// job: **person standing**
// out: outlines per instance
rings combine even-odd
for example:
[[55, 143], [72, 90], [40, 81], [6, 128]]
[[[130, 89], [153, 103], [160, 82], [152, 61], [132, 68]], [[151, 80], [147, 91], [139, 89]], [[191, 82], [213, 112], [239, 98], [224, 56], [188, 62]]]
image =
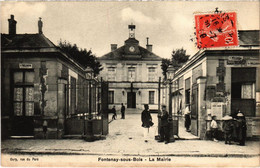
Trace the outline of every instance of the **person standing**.
[[191, 122], [190, 114], [189, 105], [187, 104], [184, 112], [185, 118], [185, 127], [187, 132], [190, 132], [190, 128]]
[[166, 107], [164, 104], [162, 107], [162, 116], [159, 116], [159, 118], [161, 118], [160, 136], [160, 140], [157, 142], [164, 142], [165, 140], [165, 144], [168, 144], [170, 142], [169, 127], [169, 123], [168, 118], [169, 120], [169, 115], [167, 111], [166, 112]]
[[229, 144], [229, 145], [231, 144], [232, 136], [232, 135], [234, 128], [233, 120], [231, 116], [225, 116], [223, 119], [223, 126], [222, 124], [224, 133], [225, 140], [225, 144]]
[[237, 127], [238, 135], [238, 139], [239, 145], [243, 146], [245, 145], [246, 133], [247, 128], [246, 123], [245, 117], [243, 113], [239, 112], [237, 115], [236, 125]]
[[115, 107], [114, 105], [111, 111], [113, 113], [112, 120], [116, 120], [117, 116]]
[[43, 127], [44, 139], [48, 138], [47, 137], [47, 128], [48, 124], [46, 120], [44, 120], [43, 123]]
[[141, 115], [142, 126], [143, 128], [144, 134], [144, 138], [145, 142], [148, 142], [148, 137], [150, 125], [151, 126], [153, 125], [152, 120], [152, 119], [151, 115], [149, 111], [149, 107], [148, 104], [145, 104], [144, 107], [144, 109]]
[[218, 135], [217, 137], [218, 129], [218, 125], [216, 121], [216, 116], [212, 116], [212, 120], [210, 126], [212, 133], [212, 135], [213, 141], [217, 142], [218, 140], [217, 139]]
[[125, 119], [125, 107], [123, 103], [120, 105], [122, 105], [121, 108], [121, 119]]

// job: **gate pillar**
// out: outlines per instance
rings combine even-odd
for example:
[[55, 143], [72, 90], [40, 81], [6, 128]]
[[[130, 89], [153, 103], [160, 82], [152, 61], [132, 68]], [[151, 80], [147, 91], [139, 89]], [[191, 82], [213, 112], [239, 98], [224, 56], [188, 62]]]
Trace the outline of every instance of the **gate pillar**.
[[198, 135], [200, 139], [203, 139], [204, 136], [206, 131], [206, 123], [207, 115], [206, 110], [205, 91], [206, 81], [206, 77], [200, 77], [197, 79], [198, 89]]

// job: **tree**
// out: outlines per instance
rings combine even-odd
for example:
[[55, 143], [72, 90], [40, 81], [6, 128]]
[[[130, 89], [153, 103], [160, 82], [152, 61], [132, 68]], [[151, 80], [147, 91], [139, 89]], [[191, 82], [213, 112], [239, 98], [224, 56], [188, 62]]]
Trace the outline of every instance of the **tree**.
[[76, 44], [72, 45], [71, 43], [64, 41], [63, 43], [60, 39], [60, 41], [58, 45], [61, 49], [63, 51], [68, 54], [68, 56], [74, 60], [79, 64], [83, 66], [85, 68], [89, 67], [93, 70], [94, 74], [94, 76], [97, 76], [102, 69], [103, 69], [101, 64], [100, 63], [97, 59], [95, 55], [93, 55], [91, 50], [81, 49], [78, 48]]
[[187, 62], [188, 59], [190, 55], [186, 55], [186, 49], [185, 51], [182, 47], [181, 49], [173, 50], [172, 55], [172, 65], [177, 68], [181, 67], [185, 62]]
[[167, 78], [167, 73], [166, 75], [168, 67], [169, 66], [171, 62], [170, 59], [163, 58], [162, 60], [161, 67], [161, 68], [163, 72], [162, 71], [164, 78], [165, 81]]
[[167, 79], [167, 75], [166, 75], [168, 67], [170, 64], [177, 69], [178, 69], [186, 62], [187, 62], [190, 55], [186, 55], [186, 49], [185, 51], [182, 47], [181, 49], [177, 49], [172, 51], [172, 56], [171, 60], [169, 59], [162, 59], [161, 69], [162, 69], [164, 77], [164, 79]]

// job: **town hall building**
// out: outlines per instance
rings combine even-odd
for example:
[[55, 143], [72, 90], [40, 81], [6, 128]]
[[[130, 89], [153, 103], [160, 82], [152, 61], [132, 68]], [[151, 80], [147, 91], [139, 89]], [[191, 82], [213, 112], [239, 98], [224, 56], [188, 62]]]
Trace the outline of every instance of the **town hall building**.
[[118, 110], [123, 102], [127, 108], [133, 108], [142, 109], [144, 104], [149, 104], [151, 110], [158, 109], [158, 83], [159, 79], [162, 75], [161, 64], [162, 58], [158, 56], [152, 52], [152, 45], [149, 44], [149, 38], [147, 38], [147, 44], [145, 49], [139, 45], [139, 41], [135, 37], [135, 25], [129, 25], [129, 38], [126, 40], [124, 45], [118, 48], [117, 49], [117, 44], [111, 44], [111, 51], [98, 59], [102, 65], [104, 69], [100, 74], [103, 79], [109, 82], [109, 106], [110, 108], [115, 105]]

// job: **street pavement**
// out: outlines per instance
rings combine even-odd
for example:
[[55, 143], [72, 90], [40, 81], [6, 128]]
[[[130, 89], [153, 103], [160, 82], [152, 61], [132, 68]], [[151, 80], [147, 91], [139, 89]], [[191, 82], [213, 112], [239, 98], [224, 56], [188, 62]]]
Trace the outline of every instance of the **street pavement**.
[[[34, 139], [10, 139], [2, 141], [2, 159], [7, 158], [8, 162], [7, 165], [15, 163], [9, 159], [15, 156], [18, 158], [25, 156], [29, 158], [36, 156], [42, 160], [47, 159], [45, 156], [51, 156], [55, 158], [53, 162], [54, 162], [65, 155], [70, 156], [77, 156], [77, 159], [84, 159], [84, 156], [89, 156], [88, 159], [93, 158], [101, 167], [104, 162], [97, 160], [101, 157], [109, 157], [125, 159], [132, 157], [140, 157], [144, 160], [138, 163], [143, 164], [147, 162], [147, 167], [151, 163], [150, 158], [157, 160], [156, 156], [166, 159], [162, 162], [160, 161], [155, 162], [155, 165], [161, 163], [171, 167], [171, 164], [178, 165], [181, 159], [184, 161], [188, 156], [189, 163], [193, 162], [193, 166], [204, 163], [209, 166], [206, 161], [221, 161], [217, 158], [223, 158], [221, 163], [229, 163], [229, 161], [240, 164], [234, 166], [247, 166], [251, 165], [255, 166], [259, 165], [259, 141], [247, 141], [245, 146], [239, 146], [235, 144], [229, 145], [225, 145], [223, 141], [216, 142], [208, 140], [200, 140], [195, 136], [185, 130], [182, 119], [180, 119], [179, 130], [179, 135], [180, 139], [168, 144], [160, 143], [156, 141], [154, 136], [158, 134], [157, 129], [158, 129], [157, 124], [158, 123], [157, 114], [152, 114], [154, 125], [150, 130], [149, 142], [145, 142], [143, 138], [143, 130], [141, 126], [141, 111], [134, 111], [126, 112], [126, 119], [120, 119], [121, 117], [119, 113], [116, 120], [111, 120], [112, 115], [109, 115], [110, 120], [109, 129], [109, 133], [105, 139], [92, 142], [87, 142], [82, 139], [50, 139], [46, 140]], [[217, 162], [217, 166], [222, 165]], [[67, 160], [64, 162], [68, 162], [71, 160]], [[199, 161], [197, 164], [195, 160]], [[140, 164], [136, 164], [137, 167]]]
[[[46, 140], [34, 139], [10, 139], [2, 141], [2, 152], [7, 153], [21, 153], [44, 154], [94, 154], [98, 155], [100, 154], [111, 155], [115, 154], [128, 155], [140, 155], [144, 156], [148, 155], [172, 156], [200, 156], [207, 157], [205, 156], [226, 157], [242, 157], [257, 156], [260, 154], [259, 149], [259, 141], [247, 141], [245, 146], [239, 146], [235, 144], [229, 145], [225, 145], [223, 141], [216, 142], [208, 140], [198, 140], [198, 138], [185, 131], [182, 122], [179, 125], [179, 135], [181, 139], [168, 144], [159, 143], [155, 140], [154, 136], [158, 134], [157, 129], [157, 114], [152, 114], [154, 125], [150, 130], [149, 142], [145, 143], [143, 137], [143, 130], [141, 126], [141, 112], [137, 111], [136, 113], [126, 114], [126, 119], [120, 119], [120, 115], [118, 113], [117, 119], [109, 123], [109, 133], [104, 140], [100, 140], [93, 142], [87, 142], [82, 139], [50, 139]], [[109, 116], [111, 120], [113, 116]]]

